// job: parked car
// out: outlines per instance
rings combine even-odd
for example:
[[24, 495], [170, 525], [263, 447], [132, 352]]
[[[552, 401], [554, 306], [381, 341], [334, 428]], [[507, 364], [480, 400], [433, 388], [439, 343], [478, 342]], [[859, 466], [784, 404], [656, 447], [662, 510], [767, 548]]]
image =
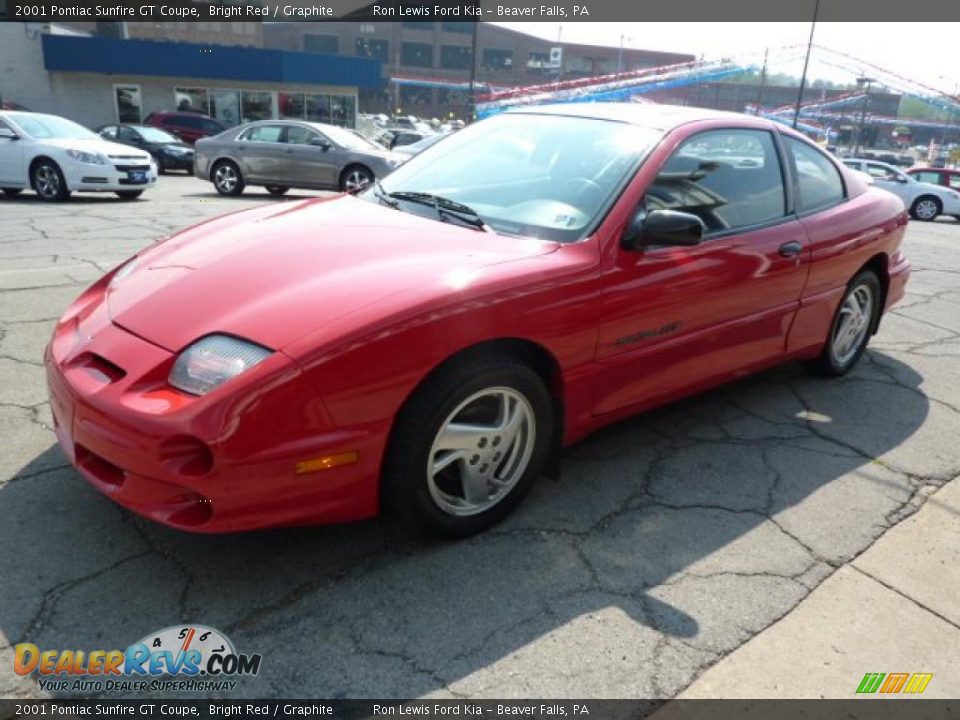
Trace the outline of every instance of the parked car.
[[227, 130], [227, 126], [219, 120], [200, 113], [179, 111], [174, 112], [163, 111], [150, 113], [145, 120], [144, 124], [160, 128], [178, 137], [184, 142], [192, 145], [199, 139], [217, 135]]
[[392, 150], [399, 147], [414, 144], [420, 142], [425, 139], [436, 135], [432, 131], [426, 132], [397, 129], [393, 129], [390, 141], [390, 149]]
[[112, 192], [122, 199], [131, 200], [138, 197], [157, 180], [157, 167], [148, 153], [105, 140], [85, 127], [59, 116], [16, 111], [0, 112], [0, 187], [7, 196], [15, 196], [30, 187], [45, 201], [64, 201], [74, 192]]
[[429, 135], [414, 143], [406, 145], [395, 146], [394, 151], [396, 154], [408, 157], [411, 157], [432, 146], [451, 133], [435, 133], [437, 134]]
[[[901, 200], [864, 182], [799, 133], [764, 118], [684, 107], [596, 103], [538, 107], [483, 119], [418, 155], [360, 194], [260, 207], [209, 221], [149, 247], [96, 282], [67, 310], [44, 354], [55, 429], [67, 456], [89, 482], [122, 506], [161, 523], [201, 533], [360, 519], [384, 510], [438, 533], [458, 537], [483, 530], [513, 509], [561, 447], [626, 416], [777, 363], [800, 358], [830, 377], [854, 368], [888, 308], [903, 297], [910, 266], [901, 249], [908, 218]], [[756, 162], [740, 167], [699, 154], [732, 143]]]
[[248, 124], [213, 138], [198, 141], [196, 147], [194, 175], [211, 181], [219, 193], [225, 195], [239, 195], [247, 185], [264, 186], [272, 195], [283, 196], [291, 187], [308, 189], [354, 191], [388, 174], [406, 159], [372, 143], [353, 131], [336, 126], [308, 122], [271, 120]]
[[891, 165], [877, 161], [859, 158], [844, 159], [843, 163], [852, 169], [866, 173], [872, 177], [875, 185], [893, 193], [903, 200], [915, 220], [932, 221], [942, 214], [960, 218], [960, 193], [943, 187], [919, 181], [910, 175]]
[[945, 187], [956, 191], [960, 191], [960, 170], [926, 167], [912, 167], [904, 172], [919, 182]]
[[192, 173], [194, 151], [192, 147], [184, 143], [170, 133], [155, 127], [141, 125], [122, 124], [102, 126], [96, 132], [106, 140], [143, 149], [152, 155], [157, 165], [158, 173], [162, 174], [169, 170], [184, 170]]

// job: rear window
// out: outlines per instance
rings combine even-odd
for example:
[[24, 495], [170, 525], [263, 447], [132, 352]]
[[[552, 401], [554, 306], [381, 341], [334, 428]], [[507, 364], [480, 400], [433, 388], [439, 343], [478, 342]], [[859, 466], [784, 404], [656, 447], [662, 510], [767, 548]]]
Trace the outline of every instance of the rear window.
[[822, 152], [801, 141], [788, 137], [784, 137], [786, 147], [792, 155], [797, 173], [798, 187], [797, 209], [801, 212], [807, 212], [839, 203], [845, 199], [845, 190], [840, 172], [831, 160]]

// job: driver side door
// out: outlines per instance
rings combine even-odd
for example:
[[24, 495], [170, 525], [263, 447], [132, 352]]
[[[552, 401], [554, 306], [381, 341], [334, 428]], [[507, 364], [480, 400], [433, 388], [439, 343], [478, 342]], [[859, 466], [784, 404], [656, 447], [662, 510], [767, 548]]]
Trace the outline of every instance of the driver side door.
[[[288, 125], [285, 129], [283, 174], [285, 183], [299, 187], [311, 187], [336, 188], [339, 182], [338, 171], [341, 151], [322, 134], [306, 126], [298, 125]], [[322, 141], [328, 143], [327, 147], [315, 144]]]
[[697, 215], [707, 226], [703, 240], [694, 247], [645, 246], [636, 251], [618, 247], [615, 261], [604, 277], [602, 324], [597, 351], [601, 378], [593, 414], [598, 415], [652, 404], [746, 374], [785, 356], [787, 334], [796, 312], [810, 262], [806, 232], [794, 216], [778, 140], [771, 131], [733, 128], [698, 132], [680, 144], [645, 191], [645, 211], [668, 209]]
[[23, 146], [26, 141], [21, 137], [15, 137], [15, 132], [11, 126], [0, 118], [0, 187], [15, 188], [25, 187], [27, 183], [26, 170], [24, 166], [24, 151]]

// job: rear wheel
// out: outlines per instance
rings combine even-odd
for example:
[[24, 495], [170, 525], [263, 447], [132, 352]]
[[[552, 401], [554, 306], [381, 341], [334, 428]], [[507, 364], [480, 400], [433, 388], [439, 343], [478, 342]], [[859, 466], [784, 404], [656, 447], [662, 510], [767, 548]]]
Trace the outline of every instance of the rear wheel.
[[822, 374], [829, 376], [841, 376], [854, 367], [864, 352], [877, 322], [881, 309], [880, 304], [882, 296], [880, 282], [874, 271], [867, 270], [858, 274], [849, 285], [831, 326], [830, 334], [820, 356], [813, 363], [813, 368]]
[[922, 221], [933, 221], [941, 214], [942, 206], [940, 202], [936, 197], [930, 196], [921, 196], [915, 200], [910, 209], [910, 213], [913, 218]]
[[364, 166], [354, 165], [345, 169], [341, 175], [340, 182], [340, 189], [344, 192], [353, 192], [361, 189], [374, 181], [374, 173]]
[[265, 189], [273, 196], [278, 197], [282, 196], [288, 192], [289, 187], [283, 186], [266, 186]]
[[466, 362], [457, 362], [440, 370], [419, 389], [399, 414], [384, 466], [384, 501], [407, 522], [432, 533], [452, 537], [464, 537], [480, 531], [499, 521], [517, 505], [540, 473], [550, 449], [554, 421], [550, 396], [540, 377], [524, 363], [505, 355], [491, 354]]
[[138, 198], [143, 194], [143, 190], [138, 190], [134, 191], [116, 191], [116, 195], [121, 199], [126, 201], [130, 201], [134, 200]]
[[237, 165], [231, 161], [227, 160], [223, 160], [215, 164], [211, 173], [211, 178], [216, 189], [221, 195], [230, 196], [237, 196], [242, 193], [245, 185], [242, 175]]
[[33, 164], [30, 175], [32, 187], [41, 199], [50, 202], [57, 202], [66, 200], [70, 195], [65, 179], [58, 165], [50, 159], [40, 159]]

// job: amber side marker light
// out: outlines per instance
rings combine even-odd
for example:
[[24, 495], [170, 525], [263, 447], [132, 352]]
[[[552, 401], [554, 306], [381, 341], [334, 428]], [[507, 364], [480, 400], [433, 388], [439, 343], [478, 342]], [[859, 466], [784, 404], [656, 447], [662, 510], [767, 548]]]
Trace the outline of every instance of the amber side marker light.
[[357, 462], [359, 456], [357, 451], [350, 451], [348, 452], [316, 458], [299, 462], [295, 466], [295, 470], [296, 474], [303, 474], [330, 469], [341, 466], [351, 464]]

